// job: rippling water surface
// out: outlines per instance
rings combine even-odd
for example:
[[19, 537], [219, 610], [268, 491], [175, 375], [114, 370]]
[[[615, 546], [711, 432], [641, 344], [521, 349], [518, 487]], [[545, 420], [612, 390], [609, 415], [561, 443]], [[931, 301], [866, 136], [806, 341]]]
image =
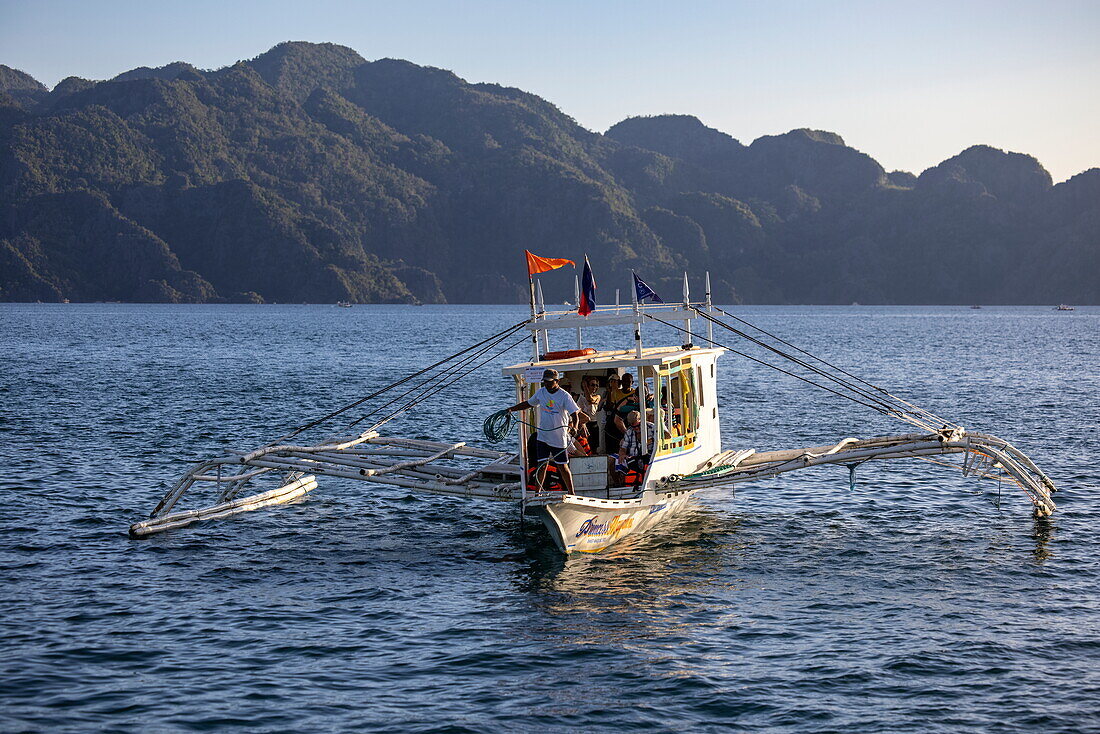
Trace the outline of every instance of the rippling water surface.
[[[968, 427], [995, 433], [1027, 451], [1061, 488], [1055, 517], [1037, 523], [1023, 494], [918, 461], [861, 466], [853, 492], [843, 467], [821, 468], [709, 494], [657, 532], [599, 555], [565, 558], [509, 504], [414, 496], [403, 491], [329, 479], [301, 502], [133, 541], [125, 533], [191, 463], [233, 448], [249, 448], [523, 318], [523, 310], [504, 307], [0, 305], [0, 730], [484, 731], [522, 729], [576, 730], [967, 731], [1079, 731], [1100, 728], [1100, 505], [1100, 308], [1061, 313], [1045, 308], [740, 307], [736, 313]], [[724, 441], [729, 447], [786, 448], [825, 443], [846, 436], [905, 432], [907, 428], [729, 355], [719, 362]], [[478, 440], [482, 418], [511, 401], [498, 361], [391, 426], [391, 433]], [[679, 343], [678, 336], [647, 329], [649, 342]], [[628, 332], [604, 336], [624, 347]]]

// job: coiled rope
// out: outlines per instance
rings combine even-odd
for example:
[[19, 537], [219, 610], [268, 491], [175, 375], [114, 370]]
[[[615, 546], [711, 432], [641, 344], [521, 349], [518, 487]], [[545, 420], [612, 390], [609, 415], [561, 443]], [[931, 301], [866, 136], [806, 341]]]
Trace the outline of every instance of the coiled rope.
[[[535, 424], [516, 417], [510, 410], [505, 409], [492, 414], [483, 421], [483, 433], [490, 442], [497, 443], [505, 438], [516, 424], [521, 424], [532, 428], [536, 428]], [[557, 426], [558, 429], [569, 427], [569, 422]], [[544, 428], [541, 430], [557, 430]]]
[[492, 414], [486, 418], [483, 424], [483, 432], [486, 439], [493, 443], [497, 443], [504, 439], [511, 431], [517, 421], [512, 413], [505, 409]]

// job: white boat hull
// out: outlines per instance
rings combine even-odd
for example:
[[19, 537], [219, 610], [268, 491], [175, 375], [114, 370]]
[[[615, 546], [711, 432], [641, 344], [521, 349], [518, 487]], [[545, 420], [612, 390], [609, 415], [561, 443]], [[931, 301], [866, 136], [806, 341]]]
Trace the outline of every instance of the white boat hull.
[[648, 531], [683, 508], [695, 490], [690, 490], [667, 496], [658, 496], [648, 493], [642, 498], [631, 500], [605, 500], [580, 496], [568, 496], [557, 502], [530, 508], [543, 522], [558, 548], [564, 553], [585, 552], [591, 553], [598, 552], [627, 537]]

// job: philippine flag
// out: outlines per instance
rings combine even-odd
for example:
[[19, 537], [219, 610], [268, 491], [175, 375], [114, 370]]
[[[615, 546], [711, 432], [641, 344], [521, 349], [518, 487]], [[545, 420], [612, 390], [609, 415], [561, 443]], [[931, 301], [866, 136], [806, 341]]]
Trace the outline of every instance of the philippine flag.
[[582, 274], [580, 300], [578, 306], [578, 313], [583, 316], [587, 317], [596, 307], [595, 291], [596, 287], [591, 267], [586, 254]]

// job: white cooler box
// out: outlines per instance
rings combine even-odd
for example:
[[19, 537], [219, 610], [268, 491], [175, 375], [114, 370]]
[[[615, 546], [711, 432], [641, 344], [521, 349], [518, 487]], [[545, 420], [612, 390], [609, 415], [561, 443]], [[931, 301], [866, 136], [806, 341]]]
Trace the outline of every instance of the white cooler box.
[[607, 489], [608, 485], [608, 456], [593, 456], [591, 457], [577, 457], [569, 459], [569, 465], [573, 478], [575, 490]]

